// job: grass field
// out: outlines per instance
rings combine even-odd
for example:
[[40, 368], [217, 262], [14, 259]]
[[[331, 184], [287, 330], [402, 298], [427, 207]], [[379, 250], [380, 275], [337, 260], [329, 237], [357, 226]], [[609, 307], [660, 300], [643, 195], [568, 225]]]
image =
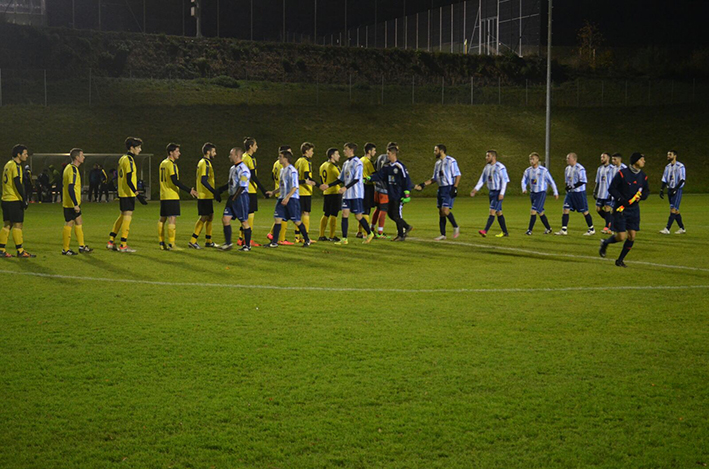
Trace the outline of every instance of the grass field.
[[[482, 239], [475, 234], [486, 219], [486, 198], [459, 198], [454, 211], [463, 229], [459, 239], [435, 244], [438, 222], [434, 200], [415, 198], [404, 213], [415, 230], [407, 243], [373, 242], [371, 246], [318, 243], [310, 248], [254, 249], [251, 253], [203, 251], [163, 252], [156, 248], [157, 203], [136, 209], [129, 243], [139, 251], [130, 255], [103, 250], [118, 204], [84, 204], [87, 240], [97, 252], [68, 259], [60, 255], [62, 215], [59, 205], [33, 205], [27, 213], [25, 243], [37, 259], [2, 261], [0, 287], [4, 293], [0, 339], [0, 467], [17, 468], [169, 468], [302, 468], [335, 467], [439, 468], [698, 467], [709, 464], [709, 355], [707, 293], [709, 289], [707, 195], [685, 195], [682, 208], [688, 234], [660, 236], [669, 208], [654, 194], [642, 207], [642, 228], [625, 270], [597, 257], [599, 235], [585, 238], [583, 217], [572, 215], [569, 237], [542, 236], [538, 225], [533, 237], [524, 236], [530, 207], [525, 197], [509, 197], [504, 206], [512, 237]], [[178, 222], [178, 242], [184, 246], [195, 221], [196, 204], [183, 201], [183, 215]], [[254, 234], [260, 242], [270, 225], [273, 201], [261, 201]], [[561, 201], [547, 200], [547, 210], [554, 229], [559, 227]]]

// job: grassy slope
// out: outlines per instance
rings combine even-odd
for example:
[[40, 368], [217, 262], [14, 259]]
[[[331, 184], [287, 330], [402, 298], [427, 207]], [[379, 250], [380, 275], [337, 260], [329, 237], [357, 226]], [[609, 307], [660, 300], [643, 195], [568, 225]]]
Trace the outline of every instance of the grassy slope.
[[[262, 170], [270, 169], [279, 145], [289, 144], [296, 148], [306, 139], [317, 146], [314, 162], [316, 167], [324, 160], [325, 149], [351, 140], [362, 144], [372, 140], [382, 147], [392, 139], [402, 146], [404, 160], [416, 181], [430, 177], [433, 144], [446, 143], [451, 154], [459, 160], [465, 179], [463, 185], [467, 190], [474, 184], [484, 163], [484, 150], [494, 147], [503, 155], [501, 159], [508, 167], [515, 192], [531, 151], [544, 152], [544, 110], [485, 106], [439, 106], [427, 105], [381, 106], [373, 105], [305, 107], [255, 106], [222, 106], [214, 104], [189, 106], [98, 107], [88, 108], [12, 106], [0, 108], [0, 140], [8, 153], [13, 142], [25, 142], [34, 152], [61, 152], [79, 145], [89, 152], [121, 152], [123, 139], [129, 135], [138, 135], [145, 140], [144, 150], [159, 156], [152, 162], [156, 170], [166, 144], [173, 140], [183, 144], [182, 175], [190, 183], [204, 141], [213, 141], [220, 150], [216, 164], [218, 179], [223, 179], [226, 173], [228, 148], [238, 144], [245, 135], [255, 136], [260, 142], [259, 159]], [[551, 170], [558, 184], [562, 179], [565, 153], [576, 151], [593, 178], [600, 151], [619, 151], [627, 156], [633, 151], [641, 151], [648, 156], [647, 170], [651, 178], [651, 188], [657, 191], [667, 149], [677, 149], [688, 168], [687, 190], [693, 192], [706, 192], [709, 188], [709, 164], [703, 156], [709, 142], [706, 130], [707, 112], [699, 106], [672, 107], [564, 109], [554, 110], [552, 161]]]
[[[5, 467], [224, 467], [662, 467], [689, 467], [709, 462], [706, 442], [709, 409], [705, 290], [468, 293], [339, 293], [139, 284], [0, 274], [1, 291], [19, 291], [20, 302], [5, 299], [0, 317], [0, 389], [4, 404], [0, 409], [0, 466]], [[155, 228], [158, 204], [137, 208], [130, 239], [139, 252], [131, 256], [102, 251], [72, 259], [59, 256], [61, 212], [57, 205], [31, 206], [26, 223], [26, 245], [39, 255], [29, 263], [14, 259], [0, 265], [4, 271], [171, 282], [308, 286], [431, 288], [528, 288], [687, 285], [708, 285], [709, 272], [633, 264], [624, 272], [596, 258], [598, 237], [582, 237], [583, 219], [573, 216], [570, 237], [522, 236], [528, 217], [528, 199], [511, 196], [504, 206], [513, 237], [480, 239], [474, 232], [485, 219], [486, 199], [458, 199], [455, 211], [464, 231], [457, 245], [415, 241], [395, 245], [385, 242], [339, 248], [322, 242], [310, 248], [257, 249], [248, 254], [206, 251], [165, 253], [156, 249]], [[667, 204], [655, 197], [643, 204], [643, 230], [628, 260], [707, 268], [704, 262], [709, 226], [703, 222], [707, 196], [686, 196], [683, 209], [688, 235], [665, 237], [656, 233], [666, 219]], [[117, 212], [116, 204], [84, 205], [87, 239], [99, 249]], [[438, 234], [434, 201], [415, 199], [405, 213], [418, 238], [429, 239]], [[185, 203], [177, 234], [182, 245], [194, 222], [195, 203]], [[256, 238], [263, 239], [273, 202], [265, 202], [256, 220]], [[489, 250], [498, 245], [539, 252], [580, 255], [590, 258], [546, 257], [525, 252]], [[546, 206], [555, 227], [562, 202], [551, 199]]]

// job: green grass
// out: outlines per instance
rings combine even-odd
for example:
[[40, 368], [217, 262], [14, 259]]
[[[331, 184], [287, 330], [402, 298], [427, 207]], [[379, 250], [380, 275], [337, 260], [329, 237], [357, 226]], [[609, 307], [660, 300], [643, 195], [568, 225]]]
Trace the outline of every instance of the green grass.
[[[254, 249], [251, 253], [202, 251], [162, 252], [156, 246], [157, 203], [136, 209], [129, 242], [139, 251], [131, 256], [104, 251], [103, 244], [117, 211], [117, 204], [84, 204], [87, 240], [97, 252], [71, 259], [59, 255], [62, 218], [58, 205], [32, 205], [26, 216], [26, 247], [39, 256], [32, 260], [11, 259], [1, 264], [0, 287], [6, 295], [0, 314], [0, 396], [0, 467], [136, 468], [329, 467], [453, 468], [488, 467], [696, 467], [708, 463], [709, 376], [706, 296], [709, 274], [705, 260], [709, 227], [704, 221], [708, 197], [690, 194], [682, 202], [687, 235], [658, 235], [667, 218], [667, 204], [655, 196], [643, 203], [642, 229], [624, 271], [597, 257], [598, 236], [583, 237], [583, 218], [573, 214], [568, 238], [523, 234], [528, 220], [528, 199], [510, 196], [504, 206], [512, 237], [483, 239], [475, 234], [486, 218], [486, 198], [459, 198], [454, 209], [463, 231], [459, 240], [435, 244], [438, 222], [434, 200], [415, 198], [404, 212], [417, 238], [403, 243], [378, 242], [337, 247], [325, 242], [302, 248]], [[178, 224], [178, 242], [183, 246], [196, 218], [196, 204], [185, 202]], [[273, 201], [261, 201], [254, 237], [261, 241], [270, 224]], [[308, 290], [298, 287], [403, 289], [409, 291], [371, 292]], [[550, 199], [546, 206], [553, 226], [558, 228], [562, 202]], [[622, 287], [699, 286], [703, 288], [615, 290]], [[584, 291], [543, 291], [576, 286], [601, 289]], [[457, 293], [421, 291], [441, 288], [466, 289]], [[290, 291], [255, 287], [288, 286]], [[494, 291], [503, 288], [539, 290]]]

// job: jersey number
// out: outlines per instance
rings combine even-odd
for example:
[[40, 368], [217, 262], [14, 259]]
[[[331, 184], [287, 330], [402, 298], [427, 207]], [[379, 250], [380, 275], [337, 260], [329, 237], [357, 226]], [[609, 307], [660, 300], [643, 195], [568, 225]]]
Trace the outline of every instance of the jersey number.
[[166, 182], [165, 172], [165, 168], [160, 168], [160, 181], [164, 183], [165, 182]]

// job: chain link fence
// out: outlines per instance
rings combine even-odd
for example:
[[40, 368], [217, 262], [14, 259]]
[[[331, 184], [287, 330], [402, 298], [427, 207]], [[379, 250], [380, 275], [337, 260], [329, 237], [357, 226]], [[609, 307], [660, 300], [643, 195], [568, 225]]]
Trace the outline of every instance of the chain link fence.
[[[467, 80], [415, 75], [395, 79], [383, 77], [378, 80], [355, 73], [335, 77], [324, 70], [312, 72], [309, 82], [283, 72], [281, 80], [274, 81], [274, 75], [262, 76], [251, 74], [246, 70], [239, 76], [211, 76], [195, 79], [158, 79], [130, 70], [120, 77], [100, 76], [90, 69], [72, 71], [0, 69], [0, 105], [74, 106], [201, 105], [205, 104], [310, 106], [439, 104], [444, 105], [497, 105], [523, 107], [543, 107], [545, 103], [545, 84], [532, 81], [511, 85], [498, 80], [471, 78]], [[605, 79], [580, 78], [555, 85], [552, 92], [553, 106], [582, 107], [655, 106], [709, 101], [709, 88], [706, 83], [693, 80]]]

